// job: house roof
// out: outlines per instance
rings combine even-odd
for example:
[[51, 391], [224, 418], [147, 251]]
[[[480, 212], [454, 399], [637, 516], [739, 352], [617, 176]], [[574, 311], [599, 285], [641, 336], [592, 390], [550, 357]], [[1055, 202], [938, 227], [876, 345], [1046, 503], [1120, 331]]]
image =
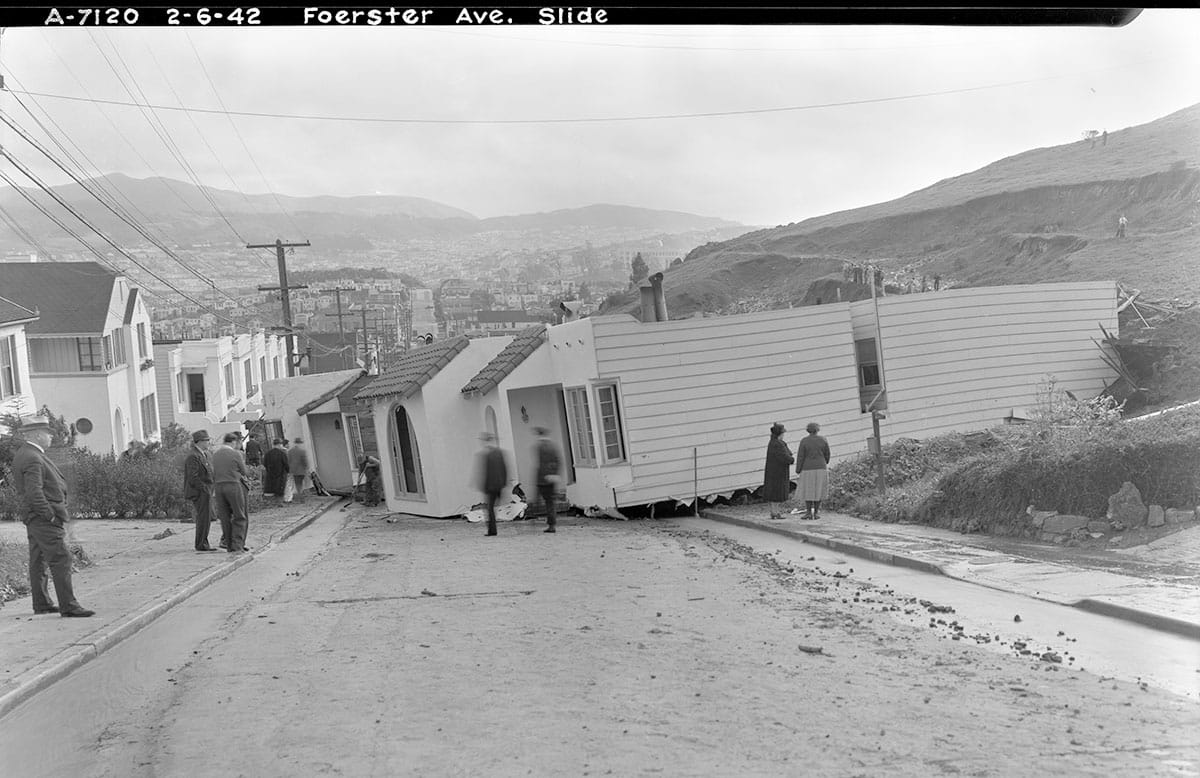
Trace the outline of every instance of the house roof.
[[38, 318], [39, 314], [35, 311], [12, 301], [4, 297], [0, 297], [0, 324], [9, 324], [24, 321], [29, 321]]
[[356, 398], [357, 393], [363, 389], [376, 379], [376, 376], [369, 375], [365, 373], [356, 379], [344, 388], [338, 395], [338, 399], [339, 405], [343, 413], [351, 413], [353, 414], [362, 413], [365, 406], [360, 406]]
[[546, 338], [546, 325], [538, 324], [522, 331], [463, 387], [460, 392], [486, 394], [493, 389], [519, 365], [539, 348]]
[[412, 351], [402, 357], [395, 366], [379, 376], [355, 396], [360, 400], [396, 395], [403, 399], [413, 395], [456, 356], [468, 346], [470, 340], [463, 335], [454, 338], [434, 343]]
[[25, 328], [29, 335], [68, 333], [79, 334], [102, 333], [108, 317], [113, 284], [117, 277], [116, 273], [95, 262], [24, 262], [20, 263], [0, 263], [0, 287], [7, 297], [25, 308], [38, 309], [41, 318]]
[[540, 322], [539, 317], [520, 310], [481, 310], [477, 312], [477, 320], [481, 323], [521, 323]]
[[337, 397], [348, 387], [365, 375], [365, 371], [357, 375], [348, 376], [345, 381], [329, 389], [308, 402], [300, 406], [297, 410], [297, 415], [302, 416], [314, 409]]

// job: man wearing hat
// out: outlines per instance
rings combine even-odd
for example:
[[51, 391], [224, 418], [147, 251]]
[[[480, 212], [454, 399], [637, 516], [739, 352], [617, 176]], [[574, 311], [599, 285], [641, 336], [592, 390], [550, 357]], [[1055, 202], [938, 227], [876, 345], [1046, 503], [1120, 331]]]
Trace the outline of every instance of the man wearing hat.
[[547, 527], [543, 532], [555, 534], [557, 521], [556, 512], [556, 498], [557, 486], [560, 480], [561, 458], [558, 449], [548, 437], [549, 431], [543, 427], [535, 427], [533, 431], [537, 437], [534, 453], [536, 463], [536, 487], [547, 512]]
[[224, 436], [222, 444], [212, 456], [215, 513], [221, 524], [224, 548], [232, 554], [247, 551], [245, 544], [248, 528], [247, 501], [248, 476], [243, 455], [235, 446], [238, 439], [237, 434], [231, 432]]
[[[45, 454], [53, 438], [48, 421], [43, 417], [36, 417], [23, 423], [21, 432], [25, 442], [15, 454], [12, 465], [13, 484], [20, 501], [29, 544], [29, 574], [34, 614], [60, 612], [63, 617], [91, 617], [94, 611], [83, 608], [75, 598], [71, 581], [71, 557], [66, 542], [66, 526], [69, 519], [66, 504], [66, 483], [58, 468]], [[45, 569], [49, 566], [59, 604], [55, 605], [50, 599]]]
[[503, 452], [499, 449], [495, 434], [484, 432], [480, 437], [484, 447], [479, 456], [477, 467], [478, 488], [486, 496], [487, 536], [497, 536], [497, 521], [495, 511], [495, 505], [508, 482], [508, 471]]
[[[194, 546], [196, 551], [216, 551], [209, 544], [208, 538], [211, 521], [211, 500], [213, 488], [213, 470], [209, 452], [210, 444], [210, 434], [204, 430], [197, 430], [192, 435], [192, 443], [184, 463], [184, 496], [193, 504], [195, 520], [195, 531]], [[227, 542], [223, 534], [223, 541]]]

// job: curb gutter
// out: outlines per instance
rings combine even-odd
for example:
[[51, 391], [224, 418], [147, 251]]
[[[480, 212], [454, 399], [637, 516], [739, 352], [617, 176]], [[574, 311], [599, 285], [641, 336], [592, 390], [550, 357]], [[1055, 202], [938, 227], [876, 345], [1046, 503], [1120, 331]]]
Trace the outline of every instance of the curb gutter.
[[963, 578], [948, 572], [940, 565], [924, 560], [884, 551], [797, 530], [750, 521], [712, 512], [705, 512], [702, 517], [724, 523], [775, 534], [826, 547], [841, 553], [948, 577], [968, 583], [1079, 609], [1121, 620], [1137, 623], [1150, 628], [1194, 639], [1200, 639], [1200, 624], [1187, 621], [1102, 600], [1087, 598], [1073, 601], [1040, 596], [1024, 591]]
[[191, 581], [152, 605], [103, 633], [84, 636], [78, 643], [29, 671], [16, 681], [15, 688], [0, 696], [0, 718], [31, 697], [136, 633], [177, 605], [253, 560], [258, 554], [276, 546], [311, 524], [319, 517], [338, 505], [340, 501], [335, 500], [303, 516], [295, 522], [271, 535], [265, 545], [231, 560]]

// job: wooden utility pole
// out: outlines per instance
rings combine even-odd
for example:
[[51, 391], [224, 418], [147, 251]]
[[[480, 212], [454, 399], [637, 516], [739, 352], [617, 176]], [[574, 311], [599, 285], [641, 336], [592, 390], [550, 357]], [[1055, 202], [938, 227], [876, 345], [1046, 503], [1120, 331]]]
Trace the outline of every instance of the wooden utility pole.
[[[336, 317], [338, 321], [339, 343], [339, 348], [346, 347], [343, 320], [349, 314], [343, 312], [341, 296], [343, 292], [357, 291], [353, 288], [336, 288], [334, 289], [325, 289], [319, 290], [323, 293], [334, 293], [336, 297], [337, 314], [324, 314], [328, 317]], [[342, 351], [343, 365], [347, 365], [346, 354]]]
[[248, 244], [247, 249], [276, 248], [279, 277], [279, 283], [278, 287], [258, 286], [259, 291], [280, 291], [281, 295], [284, 324], [286, 328], [287, 374], [290, 378], [296, 374], [295, 339], [289, 293], [291, 289], [301, 289], [309, 288], [305, 285], [288, 286], [285, 249], [293, 247], [307, 247], [311, 245], [308, 241], [301, 243], [284, 243], [278, 238], [273, 244]]

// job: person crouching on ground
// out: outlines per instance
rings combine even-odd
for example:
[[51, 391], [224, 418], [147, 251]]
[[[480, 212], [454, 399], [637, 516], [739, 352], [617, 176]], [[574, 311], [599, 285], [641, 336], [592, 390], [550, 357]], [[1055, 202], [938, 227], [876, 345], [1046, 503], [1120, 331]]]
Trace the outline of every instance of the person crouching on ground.
[[791, 486], [790, 467], [795, 460], [782, 436], [787, 431], [782, 423], [776, 422], [770, 429], [771, 437], [767, 448], [764, 475], [763, 498], [770, 505], [770, 519], [784, 519], [777, 505], [789, 499]]
[[543, 532], [555, 534], [557, 521], [556, 510], [556, 498], [557, 486], [560, 480], [561, 457], [557, 448], [548, 436], [548, 430], [543, 427], [535, 427], [534, 432], [537, 437], [534, 454], [537, 465], [536, 474], [536, 487], [547, 512], [547, 527]]
[[799, 475], [798, 495], [806, 504], [806, 514], [802, 518], [809, 520], [818, 520], [820, 503], [828, 497], [828, 473], [827, 466], [830, 459], [830, 452], [827, 440], [818, 434], [820, 427], [816, 422], [807, 424], [806, 430], [809, 434], [800, 442], [796, 456], [796, 470]]
[[227, 551], [231, 553], [239, 553], [247, 550], [245, 543], [248, 530], [248, 518], [246, 508], [246, 497], [248, 486], [248, 478], [243, 453], [233, 446], [237, 440], [236, 433], [227, 433], [223, 439], [223, 444], [211, 456], [213, 471], [215, 512], [221, 524], [223, 536], [228, 538]]
[[495, 434], [483, 433], [481, 437], [485, 449], [480, 453], [477, 467], [478, 471], [478, 488], [486, 497], [487, 536], [497, 536], [497, 523], [495, 511], [495, 505], [508, 482], [507, 467], [503, 453], [498, 446]]

